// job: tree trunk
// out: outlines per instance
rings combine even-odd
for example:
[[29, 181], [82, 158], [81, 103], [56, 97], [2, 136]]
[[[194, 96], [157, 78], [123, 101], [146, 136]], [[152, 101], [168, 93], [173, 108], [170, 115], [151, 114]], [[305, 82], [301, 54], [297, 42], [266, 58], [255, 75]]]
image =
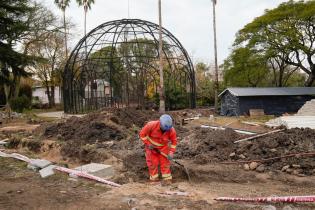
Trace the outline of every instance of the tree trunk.
[[13, 98], [17, 98], [19, 95], [20, 88], [20, 84], [21, 76], [14, 76], [14, 91]]
[[279, 71], [279, 76], [278, 87], [283, 87], [283, 78], [285, 70], [285, 68], [284, 70], [281, 66], [280, 68]]
[[10, 86], [6, 84], [4, 84], [4, 90], [6, 101], [6, 105], [9, 106], [10, 96], [9, 97], [10, 93]]
[[46, 90], [47, 94], [46, 92], [47, 95], [49, 107], [50, 109], [52, 107], [51, 94], [51, 92], [48, 84], [46, 84]]
[[315, 75], [314, 74], [310, 74], [308, 78], [305, 83], [306, 88], [307, 87], [311, 87], [313, 84], [315, 79]]
[[51, 86], [51, 94], [50, 92], [51, 96], [51, 104], [53, 108], [55, 105], [55, 86]]

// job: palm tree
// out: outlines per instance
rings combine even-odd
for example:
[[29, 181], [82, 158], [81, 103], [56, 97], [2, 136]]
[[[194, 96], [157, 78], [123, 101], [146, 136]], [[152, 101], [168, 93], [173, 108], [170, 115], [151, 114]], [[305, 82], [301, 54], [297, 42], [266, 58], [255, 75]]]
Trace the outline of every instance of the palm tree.
[[162, 34], [162, 19], [161, 4], [161, 0], [158, 0], [158, 5], [159, 23], [159, 66], [160, 82], [159, 95], [160, 100], [159, 111], [160, 113], [164, 113], [165, 111], [165, 107], [164, 90], [164, 83], [163, 66], [163, 51]]
[[94, 0], [76, 0], [79, 5], [79, 6], [83, 6], [84, 8], [84, 16], [85, 14], [84, 19], [84, 34], [86, 37], [86, 17], [88, 9], [91, 9], [91, 5], [94, 4]]
[[62, 10], [63, 14], [64, 30], [64, 34], [65, 50], [65, 55], [67, 59], [68, 56], [67, 39], [66, 17], [65, 12], [65, 11], [68, 6], [69, 6], [70, 0], [55, 0], [55, 4], [59, 7], [58, 8]]

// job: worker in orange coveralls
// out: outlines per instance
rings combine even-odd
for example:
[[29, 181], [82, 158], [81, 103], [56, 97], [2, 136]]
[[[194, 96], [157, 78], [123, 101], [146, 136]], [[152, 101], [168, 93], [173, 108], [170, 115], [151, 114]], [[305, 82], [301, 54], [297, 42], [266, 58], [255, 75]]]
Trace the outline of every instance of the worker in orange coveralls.
[[144, 126], [140, 132], [140, 138], [145, 145], [146, 162], [149, 170], [150, 178], [151, 183], [159, 183], [159, 173], [158, 169], [159, 163], [162, 176], [164, 183], [169, 184], [172, 182], [172, 177], [170, 167], [170, 163], [176, 150], [177, 140], [176, 132], [173, 126], [172, 119], [169, 115], [165, 114], [160, 117], [160, 120], [149, 122]]

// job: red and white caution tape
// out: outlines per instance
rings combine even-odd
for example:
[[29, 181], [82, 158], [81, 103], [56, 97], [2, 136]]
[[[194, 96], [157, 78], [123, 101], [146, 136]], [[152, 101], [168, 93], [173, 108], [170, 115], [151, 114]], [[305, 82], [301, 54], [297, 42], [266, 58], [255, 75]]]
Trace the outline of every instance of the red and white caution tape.
[[0, 157], [8, 157], [13, 158], [24, 161], [28, 163], [32, 162], [31, 161], [31, 159], [27, 157], [17, 153], [8, 154], [3, 152], [0, 152]]
[[[66, 168], [62, 167], [57, 167], [54, 169], [63, 172], [65, 172], [71, 174], [73, 174], [79, 177], [82, 177], [100, 182], [108, 185], [116, 187], [120, 187], [121, 185], [118, 184], [93, 175], [83, 172]], [[8, 157], [13, 158], [24, 161], [28, 163], [29, 163], [33, 160], [29, 158], [20, 154], [15, 153], [9, 154], [5, 153], [0, 151], [0, 157]]]
[[295, 196], [277, 197], [266, 197], [248, 198], [240, 198], [224, 197], [220, 197], [215, 199], [215, 200], [220, 201], [240, 202], [260, 202], [264, 203], [271, 202], [278, 202], [289, 203], [308, 202], [315, 202], [315, 195], [312, 195], [308, 196]]
[[108, 185], [116, 187], [120, 187], [121, 185], [118, 184], [104, 179], [93, 175], [89, 174], [88, 173], [75, 170], [62, 167], [57, 167], [53, 169], [70, 174], [76, 175], [76, 176], [85, 178], [97, 181]]

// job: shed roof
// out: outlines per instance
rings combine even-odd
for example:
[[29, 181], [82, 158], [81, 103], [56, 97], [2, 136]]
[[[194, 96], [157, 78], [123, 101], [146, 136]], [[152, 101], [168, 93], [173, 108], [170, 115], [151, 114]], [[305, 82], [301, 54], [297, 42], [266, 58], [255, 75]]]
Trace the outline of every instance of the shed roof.
[[220, 97], [226, 93], [227, 91], [231, 93], [232, 95], [237, 96], [288, 96], [309, 95], [315, 95], [315, 87], [283, 87], [279, 88], [229, 88], [225, 89], [222, 93], [219, 94], [219, 98]]

